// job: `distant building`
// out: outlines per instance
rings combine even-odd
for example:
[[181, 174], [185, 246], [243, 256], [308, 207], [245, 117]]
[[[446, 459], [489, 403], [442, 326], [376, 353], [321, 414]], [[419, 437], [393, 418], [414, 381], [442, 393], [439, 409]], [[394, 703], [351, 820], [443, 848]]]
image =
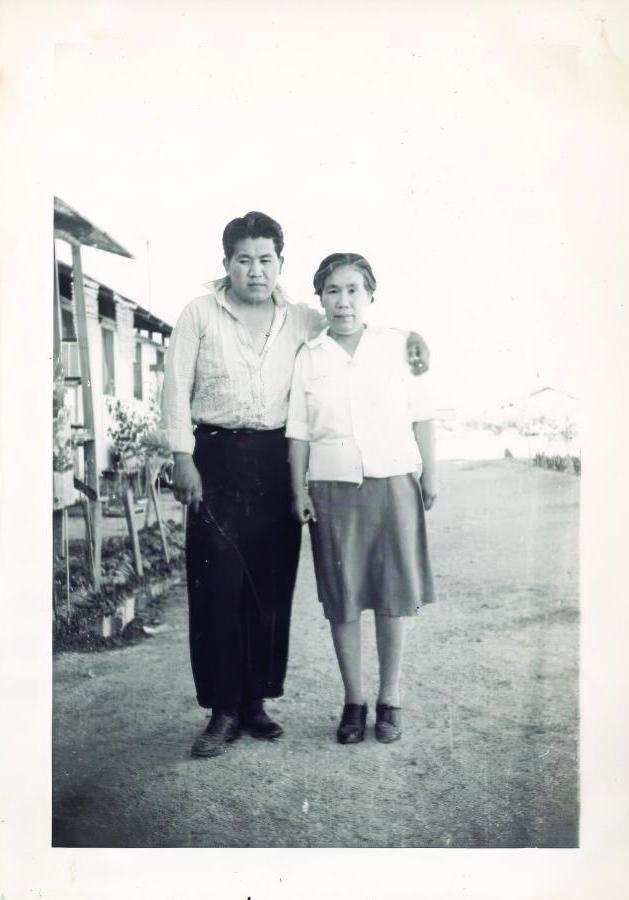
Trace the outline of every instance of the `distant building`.
[[564, 391], [549, 386], [545, 386], [530, 393], [517, 404], [518, 424], [525, 431], [536, 432], [539, 426], [553, 424], [560, 430], [570, 428], [576, 432], [579, 418], [579, 402], [578, 398]]

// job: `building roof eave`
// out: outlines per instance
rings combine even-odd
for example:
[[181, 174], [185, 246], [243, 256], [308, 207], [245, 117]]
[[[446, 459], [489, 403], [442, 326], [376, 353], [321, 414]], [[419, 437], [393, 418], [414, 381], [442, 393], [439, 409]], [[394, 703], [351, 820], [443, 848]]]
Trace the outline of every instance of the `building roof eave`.
[[79, 213], [58, 197], [54, 197], [54, 226], [55, 236], [70, 242], [92, 247], [129, 258], [133, 258], [133, 254], [112, 238], [105, 232], [95, 226]]

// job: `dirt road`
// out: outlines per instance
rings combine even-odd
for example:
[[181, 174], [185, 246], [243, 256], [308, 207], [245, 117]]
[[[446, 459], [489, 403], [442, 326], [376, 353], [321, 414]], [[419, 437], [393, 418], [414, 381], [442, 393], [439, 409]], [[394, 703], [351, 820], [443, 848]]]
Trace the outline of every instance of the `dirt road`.
[[[285, 697], [268, 703], [269, 711], [285, 725], [285, 737], [271, 744], [243, 737], [220, 759], [192, 760], [189, 746], [206, 719], [194, 700], [188, 658], [184, 585], [174, 590], [165, 612], [172, 629], [135, 646], [96, 654], [65, 653], [55, 658], [53, 741], [54, 794], [53, 843], [57, 846], [131, 847], [572, 847], [578, 842], [577, 747], [578, 721], [578, 478], [506, 460], [492, 463], [447, 463], [442, 465], [442, 493], [429, 518], [431, 548], [440, 598], [410, 623], [405, 653], [403, 695], [404, 737], [397, 745], [379, 745], [371, 733], [361, 746], [340, 746], [333, 737], [343, 698], [328, 629], [318, 606], [308, 544], [303, 551], [294, 611], [291, 651]], [[367, 613], [363, 622], [371, 721], [376, 688], [376, 661], [372, 622]]]

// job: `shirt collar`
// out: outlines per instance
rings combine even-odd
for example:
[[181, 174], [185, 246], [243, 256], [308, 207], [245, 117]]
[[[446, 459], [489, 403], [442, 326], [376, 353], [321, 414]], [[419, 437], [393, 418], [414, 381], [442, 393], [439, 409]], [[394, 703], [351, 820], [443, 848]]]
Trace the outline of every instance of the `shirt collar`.
[[[327, 326], [316, 336], [305, 343], [309, 348], [324, 347], [330, 344], [341, 349], [337, 342], [328, 335], [328, 329]], [[370, 331], [374, 330], [367, 327], [363, 336], [361, 343], [363, 342], [368, 333], [371, 337]]]
[[[227, 310], [231, 311], [226, 299], [226, 291], [229, 284], [227, 276], [222, 277], [205, 283], [202, 285], [215, 295], [217, 302]], [[278, 282], [273, 290], [272, 297], [275, 305], [280, 308], [285, 306], [291, 302], [290, 299], [280, 284]]]

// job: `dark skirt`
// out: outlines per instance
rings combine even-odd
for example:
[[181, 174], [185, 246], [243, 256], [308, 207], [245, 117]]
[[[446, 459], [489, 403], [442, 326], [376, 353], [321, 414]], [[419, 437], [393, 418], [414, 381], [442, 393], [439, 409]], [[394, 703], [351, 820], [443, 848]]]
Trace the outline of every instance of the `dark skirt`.
[[187, 536], [187, 570], [189, 603], [191, 660], [198, 701], [202, 707], [230, 709], [249, 699], [281, 696], [286, 671], [291, 608], [301, 542], [301, 527], [292, 516], [287, 441], [282, 431], [235, 432], [203, 425], [195, 430], [196, 443], [193, 458], [203, 480], [203, 502], [197, 514], [189, 510]]
[[423, 605], [434, 601], [434, 588], [427, 543], [425, 514], [419, 478], [415, 473], [385, 478], [365, 478], [361, 485], [328, 481], [311, 481], [308, 486], [318, 520], [310, 526], [318, 593], [325, 615], [333, 624], [357, 620], [363, 610], [372, 609], [378, 614], [396, 616], [412, 616]]

